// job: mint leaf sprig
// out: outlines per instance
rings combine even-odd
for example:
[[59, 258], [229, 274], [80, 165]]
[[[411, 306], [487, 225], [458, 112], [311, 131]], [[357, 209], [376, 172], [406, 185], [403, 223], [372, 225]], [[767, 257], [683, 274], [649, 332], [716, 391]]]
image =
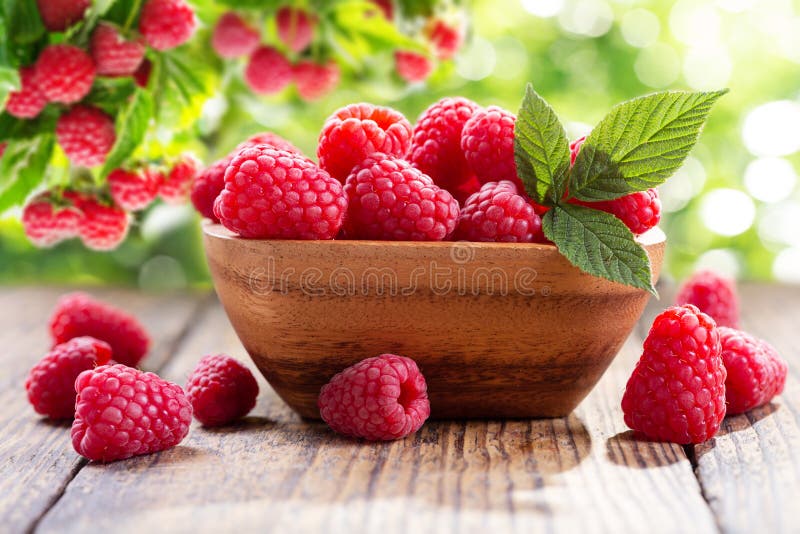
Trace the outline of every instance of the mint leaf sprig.
[[543, 218], [544, 234], [573, 265], [590, 274], [657, 294], [653, 284], [649, 258], [630, 230], [613, 215], [573, 201], [591, 202], [614, 199], [663, 184], [681, 166], [696, 142], [712, 106], [727, 90], [708, 92], [690, 92], [674, 91], [654, 93], [618, 104], [593, 130], [583, 143], [574, 165], [570, 167], [569, 145], [564, 128], [547, 102], [528, 84], [515, 127], [515, 158], [518, 174], [529, 196], [537, 203], [551, 208]]

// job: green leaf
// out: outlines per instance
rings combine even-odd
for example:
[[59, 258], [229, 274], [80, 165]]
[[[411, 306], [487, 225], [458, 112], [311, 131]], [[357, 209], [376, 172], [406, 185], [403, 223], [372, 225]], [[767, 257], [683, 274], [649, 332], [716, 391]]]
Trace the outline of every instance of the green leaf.
[[577, 157], [570, 179], [570, 194], [579, 200], [592, 201], [611, 199], [660, 185], [679, 168], [695, 144], [712, 106], [727, 90], [711, 92], [661, 92], [637, 98], [615, 106], [586, 139]]
[[20, 88], [20, 80], [17, 70], [6, 66], [0, 66], [0, 109], [4, 106], [7, 97], [10, 92]]
[[8, 35], [11, 42], [16, 45], [25, 45], [33, 43], [45, 34], [45, 29], [40, 17], [38, 7], [35, 0], [3, 0], [4, 13], [6, 14]]
[[646, 290], [657, 296], [651, 277], [650, 261], [645, 250], [635, 241], [632, 233], [620, 220], [608, 213], [572, 204], [562, 204], [556, 206], [547, 212], [543, 220], [543, 227], [546, 237], [554, 243], [562, 254], [574, 265], [587, 273], [629, 286]]
[[321, 21], [323, 26], [331, 25], [331, 32], [324, 28], [322, 32], [328, 35], [332, 41], [331, 46], [350, 60], [360, 60], [379, 51], [402, 49], [425, 52], [425, 48], [416, 40], [400, 32], [394, 24], [381, 16], [376, 16], [376, 6], [371, 2], [360, 0], [350, 0], [341, 2], [331, 3], [324, 8], [325, 16]]
[[0, 160], [0, 214], [14, 206], [23, 204], [28, 195], [40, 184], [44, 181], [46, 169], [54, 148], [54, 136], [50, 134], [45, 134], [29, 139], [11, 140], [3, 156]]
[[142, 142], [153, 114], [153, 101], [151, 95], [146, 91], [137, 88], [128, 104], [120, 110], [116, 120], [117, 139], [101, 170], [100, 177], [105, 177], [113, 170], [123, 164]]
[[514, 152], [518, 175], [524, 184], [526, 191], [537, 203], [551, 206], [559, 202], [565, 193], [570, 163], [569, 146], [565, 131], [554, 111], [540, 95], [528, 84], [523, 102], [518, 114], [515, 126]]

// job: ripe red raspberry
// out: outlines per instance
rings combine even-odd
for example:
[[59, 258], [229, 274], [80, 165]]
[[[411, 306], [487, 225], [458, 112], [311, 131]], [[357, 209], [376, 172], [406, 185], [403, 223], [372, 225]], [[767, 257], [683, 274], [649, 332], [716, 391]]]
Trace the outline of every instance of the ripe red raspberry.
[[229, 156], [231, 158], [243, 149], [259, 145], [267, 145], [278, 150], [286, 151], [305, 158], [305, 156], [300, 149], [284, 138], [272, 132], [264, 131], [253, 135], [236, 147]]
[[155, 198], [158, 192], [158, 184], [153, 178], [152, 174], [144, 172], [127, 171], [122, 169], [116, 169], [109, 174], [108, 178], [108, 182], [111, 195], [115, 203], [125, 210], [130, 211], [137, 211], [142, 210], [148, 206]]
[[392, 0], [371, 0], [371, 2], [377, 6], [384, 17], [389, 21], [393, 20], [394, 5]]
[[397, 50], [394, 55], [396, 71], [401, 78], [410, 83], [423, 82], [429, 77], [433, 70], [433, 64], [427, 56], [416, 52]]
[[225, 186], [217, 200], [216, 214], [225, 227], [245, 238], [270, 239], [333, 239], [341, 227], [347, 207], [347, 198], [340, 183], [307, 159], [285, 151], [277, 150], [266, 145], [241, 150], [232, 160], [225, 173]]
[[77, 337], [90, 336], [105, 342], [111, 346], [113, 359], [117, 362], [133, 366], [137, 365], [147, 353], [150, 343], [149, 337], [143, 326], [132, 316], [121, 310], [103, 302], [94, 299], [88, 294], [77, 292], [65, 295], [60, 298], [50, 318], [49, 327], [54, 344], [60, 344]]
[[56, 419], [71, 419], [75, 412], [75, 380], [81, 372], [108, 363], [112, 353], [111, 347], [106, 343], [89, 336], [74, 338], [62, 344], [57, 345], [32, 368], [25, 383], [28, 398], [37, 413]]
[[216, 426], [228, 424], [248, 414], [255, 405], [259, 389], [256, 380], [250, 370], [238, 361], [228, 356], [220, 354], [204, 356], [189, 377], [186, 387], [187, 396], [193, 408], [195, 418], [206, 426]]
[[659, 224], [661, 216], [661, 203], [656, 189], [651, 188], [646, 191], [635, 192], [613, 200], [596, 202], [573, 201], [577, 204], [589, 207], [610, 213], [619, 219], [636, 235], [641, 235]]
[[449, 192], [436, 186], [430, 178], [404, 160], [378, 152], [367, 157], [348, 177], [344, 188], [349, 200], [345, 233], [349, 238], [406, 241], [440, 241], [449, 236], [455, 229], [459, 214], [458, 203]]
[[644, 343], [643, 353], [628, 381], [622, 402], [626, 425], [650, 439], [681, 444], [702, 443], [715, 436], [726, 413], [725, 396], [726, 371], [720, 356], [721, 348], [719, 333], [713, 320], [692, 305], [668, 308], [656, 318]]
[[89, 93], [95, 78], [95, 66], [93, 60], [83, 49], [67, 44], [54, 44], [46, 47], [41, 53], [36, 61], [34, 82], [42, 93], [49, 101], [67, 104], [77, 102]]
[[77, 105], [61, 116], [58, 120], [56, 127], [56, 135], [58, 143], [73, 164], [90, 167], [102, 164], [116, 141], [115, 127], [112, 118], [98, 108], [84, 105]]
[[770, 379], [765, 391], [766, 397], [770, 400], [783, 392], [787, 378], [788, 370], [787, 362], [783, 359], [772, 345], [765, 341], [759, 340], [761, 347], [765, 354], [769, 363], [770, 370], [769, 375]]
[[436, 184], [452, 192], [475, 180], [474, 174], [468, 165], [461, 147], [461, 138], [464, 125], [479, 108], [474, 102], [464, 98], [457, 97], [443, 99], [429, 107], [420, 117], [415, 128], [412, 142], [408, 155], [412, 164], [431, 177]]
[[211, 44], [214, 50], [220, 57], [228, 59], [237, 58], [251, 54], [260, 45], [260, 35], [258, 31], [247, 24], [239, 14], [229, 11], [222, 15], [218, 20], [214, 28]]
[[95, 63], [97, 74], [105, 76], [124, 76], [131, 75], [137, 70], [144, 58], [145, 50], [144, 39], [126, 40], [115, 26], [107, 23], [99, 23], [92, 35], [90, 45], [91, 56]]
[[333, 377], [320, 391], [318, 405], [322, 419], [335, 431], [345, 435], [377, 441], [400, 439], [419, 430], [430, 414], [430, 407], [425, 379], [413, 359], [391, 354], [383, 354], [377, 357], [368, 358], [347, 368]]
[[771, 401], [774, 378], [774, 371], [772, 361], [765, 350], [761, 341], [746, 333], [738, 330], [726, 327], [719, 327], [723, 362], [727, 371], [726, 386], [727, 414], [734, 414], [743, 413]]
[[[84, 214], [78, 229], [82, 241], [87, 248], [99, 251], [106, 251], [115, 249], [123, 242], [127, 235], [130, 219], [128, 214], [121, 208], [113, 204], [109, 205], [101, 202], [94, 198], [86, 197], [79, 202], [78, 206]], [[116, 360], [122, 363], [127, 363], [122, 360]]]
[[569, 147], [570, 151], [570, 164], [574, 165], [576, 159], [582, 145], [585, 141], [587, 136], [583, 136], [570, 143]]
[[150, 76], [152, 69], [152, 64], [150, 60], [145, 57], [139, 66], [136, 71], [132, 75], [137, 86], [144, 88], [146, 88], [149, 82]]
[[725, 326], [738, 329], [739, 319], [739, 306], [735, 283], [733, 280], [708, 270], [696, 272], [681, 286], [675, 300], [676, 305], [687, 304], [692, 304], [713, 318], [719, 326]]
[[259, 94], [272, 94], [281, 91], [292, 81], [292, 68], [286, 57], [274, 48], [266, 46], [260, 46], [250, 57], [244, 75], [245, 81], [252, 91]]
[[173, 166], [164, 180], [160, 182], [159, 190], [159, 194], [164, 201], [169, 204], [178, 205], [185, 203], [191, 192], [192, 186], [199, 169], [199, 163], [196, 158], [189, 154], [184, 154]]
[[457, 239], [470, 241], [507, 242], [544, 242], [541, 219], [527, 199], [518, 193], [517, 187], [510, 180], [501, 182], [490, 182], [482, 186], [479, 192], [469, 197], [460, 213], [456, 235]]
[[183, 0], [147, 0], [143, 7], [140, 15], [139, 28], [140, 32], [144, 37], [148, 45], [157, 50], [165, 50], [174, 48], [188, 41], [194, 32], [196, 21], [193, 9]]
[[464, 36], [462, 30], [458, 27], [450, 25], [441, 19], [437, 19], [428, 25], [427, 32], [427, 36], [433, 47], [438, 58], [442, 60], [452, 59], [461, 47], [464, 40]]
[[313, 14], [309, 13], [302, 9], [295, 8], [288, 6], [283, 6], [276, 12], [276, 20], [277, 32], [280, 39], [289, 49], [296, 53], [303, 51], [309, 46], [313, 39], [317, 20]]
[[74, 449], [81, 455], [93, 461], [108, 462], [166, 450], [180, 443], [188, 433], [192, 415], [192, 408], [181, 387], [165, 380], [152, 373], [117, 364], [101, 366], [95, 369], [82, 372], [74, 383], [77, 396], [71, 436]]
[[51, 32], [59, 32], [64, 30], [71, 26], [83, 18], [85, 11], [91, 6], [91, 0], [37, 0], [37, 5], [43, 22], [46, 29]]
[[21, 86], [20, 90], [10, 92], [7, 99], [5, 108], [8, 113], [14, 117], [27, 119], [37, 117], [47, 104], [47, 99], [40, 90], [35, 80], [35, 67], [22, 67], [19, 71]]
[[60, 242], [77, 236], [83, 213], [76, 208], [68, 205], [60, 206], [54, 203], [49, 194], [46, 193], [35, 198], [25, 206], [22, 216], [22, 223], [26, 236], [35, 246], [43, 248], [52, 246]]
[[318, 100], [329, 94], [338, 86], [340, 79], [340, 70], [338, 65], [335, 61], [331, 60], [323, 64], [318, 63], [308, 60], [304, 60], [297, 63], [293, 68], [293, 78], [300, 98], [305, 101], [313, 101]]
[[482, 183], [502, 181], [506, 180], [513, 182], [519, 192], [525, 192], [524, 186], [518, 176], [514, 155], [514, 132], [516, 118], [514, 114], [496, 106], [491, 106], [485, 109], [478, 109], [464, 125], [461, 137], [461, 147], [465, 158], [474, 173]]
[[354, 167], [359, 164], [368, 156], [376, 152], [381, 152], [391, 156], [403, 157], [408, 149], [412, 134], [412, 127], [408, 120], [399, 112], [390, 108], [361, 103], [349, 105], [338, 110], [328, 118], [320, 134], [317, 152], [320, 166], [334, 177], [344, 182]]
[[191, 200], [195, 208], [202, 216], [218, 223], [218, 220], [213, 211], [214, 202], [223, 189], [225, 184], [224, 179], [225, 171], [233, 158], [230, 155], [209, 166], [199, 174], [192, 185]]

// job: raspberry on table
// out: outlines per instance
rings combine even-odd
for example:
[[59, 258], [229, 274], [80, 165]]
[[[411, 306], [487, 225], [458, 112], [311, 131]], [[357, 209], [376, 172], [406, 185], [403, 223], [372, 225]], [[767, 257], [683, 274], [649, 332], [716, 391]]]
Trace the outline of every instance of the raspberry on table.
[[527, 243], [544, 241], [541, 218], [525, 197], [519, 194], [516, 185], [508, 180], [499, 182], [490, 182], [482, 186], [479, 192], [474, 194], [468, 198], [460, 213], [456, 235], [457, 239], [470, 241]]
[[338, 85], [340, 80], [340, 70], [338, 65], [335, 61], [331, 60], [325, 63], [318, 63], [308, 60], [302, 60], [292, 67], [293, 77], [300, 98], [305, 101], [315, 101], [320, 99], [332, 92]]
[[111, 347], [105, 342], [87, 336], [74, 338], [64, 343], [55, 346], [31, 369], [25, 383], [28, 398], [37, 413], [55, 419], [71, 419], [75, 412], [75, 380], [81, 372], [108, 363], [112, 355]]
[[375, 152], [354, 169], [343, 187], [350, 201], [345, 222], [345, 233], [348, 238], [405, 241], [442, 241], [455, 231], [459, 213], [458, 203], [449, 192], [436, 186], [429, 177], [402, 159]]
[[317, 21], [316, 16], [304, 10], [288, 6], [284, 6], [279, 8], [276, 14], [276, 23], [278, 36], [283, 43], [292, 51], [296, 53], [301, 52], [307, 48], [312, 42]]
[[255, 406], [259, 388], [255, 378], [250, 370], [237, 360], [226, 355], [206, 355], [201, 359], [189, 377], [186, 387], [187, 396], [193, 408], [194, 417], [205, 426], [216, 426], [228, 424], [248, 414]]
[[135, 367], [143, 358], [150, 347], [150, 339], [145, 329], [135, 317], [111, 305], [95, 299], [85, 293], [77, 292], [61, 296], [49, 320], [49, 328], [54, 344], [60, 344], [77, 337], [90, 336], [105, 342], [111, 346], [114, 361]]
[[35, 64], [35, 73], [34, 82], [48, 101], [69, 104], [77, 102], [89, 93], [95, 79], [95, 65], [91, 57], [83, 49], [67, 44], [54, 44], [46, 47], [40, 54]]
[[280, 52], [274, 48], [266, 46], [261, 46], [253, 52], [248, 61], [244, 74], [245, 81], [251, 90], [258, 94], [274, 94], [284, 89], [292, 81], [292, 68], [287, 58]]
[[402, 157], [406, 154], [412, 137], [412, 127], [408, 120], [399, 112], [391, 108], [362, 103], [348, 105], [338, 110], [326, 120], [319, 138], [317, 153], [320, 166], [335, 178], [344, 182], [354, 167], [360, 164], [368, 155], [378, 152], [393, 156]]
[[691, 305], [669, 308], [657, 316], [645, 341], [642, 355], [628, 381], [622, 401], [622, 407], [626, 424], [649, 439], [683, 444], [702, 443], [712, 438], [717, 432], [726, 412], [726, 372], [721, 356], [720, 336], [714, 320]]
[[93, 461], [108, 462], [130, 458], [134, 456], [162, 451], [178, 445], [188, 434], [192, 416], [191, 405], [180, 386], [165, 380], [150, 372], [144, 372], [119, 364], [102, 366], [82, 372], [74, 383], [77, 396], [71, 435], [73, 447], [79, 454]]
[[433, 63], [426, 55], [411, 51], [399, 50], [394, 53], [395, 68], [399, 76], [404, 80], [411, 83], [423, 82], [429, 77], [433, 70]]
[[169, 204], [178, 205], [185, 203], [191, 192], [193, 183], [199, 170], [199, 161], [190, 154], [184, 154], [174, 164], [165, 178], [159, 182], [159, 194], [164, 201]]
[[478, 109], [464, 125], [461, 136], [461, 148], [468, 164], [479, 180], [483, 183], [505, 181], [512, 181], [519, 192], [524, 193], [524, 186], [518, 176], [514, 154], [514, 133], [516, 118], [514, 114], [496, 106], [491, 106], [484, 109]]
[[260, 43], [260, 35], [258, 31], [247, 24], [241, 16], [235, 12], [230, 11], [223, 14], [218, 20], [214, 27], [211, 43], [214, 50], [222, 58], [231, 59], [246, 56], [254, 52]]
[[632, 193], [613, 200], [594, 202], [588, 202], [573, 200], [573, 203], [610, 213], [620, 220], [636, 235], [640, 235], [657, 226], [660, 221], [662, 208], [660, 199], [656, 189], [652, 188], [645, 191]]
[[729, 327], [719, 327], [722, 350], [721, 355], [727, 372], [726, 385], [727, 414], [740, 414], [767, 403], [772, 399], [772, 385], [774, 380], [772, 363], [761, 341], [746, 333]]
[[156, 197], [158, 190], [158, 183], [153, 179], [152, 174], [145, 172], [138, 172], [121, 169], [116, 169], [109, 174], [108, 179], [108, 183], [111, 195], [115, 203], [123, 209], [127, 211], [137, 211], [142, 210], [148, 206]]
[[225, 172], [225, 186], [216, 201], [217, 205], [216, 214], [225, 227], [245, 238], [268, 239], [333, 239], [341, 227], [347, 208], [347, 198], [340, 183], [304, 157], [264, 145], [243, 149], [234, 157]]
[[85, 11], [91, 6], [91, 0], [37, 0], [37, 4], [42, 21], [46, 29], [51, 32], [60, 32], [75, 24], [83, 18]]
[[435, 19], [428, 27], [426, 32], [427, 36], [433, 47], [437, 57], [442, 60], [447, 60], [452, 59], [461, 47], [463, 43], [464, 39], [463, 31], [458, 27], [451, 25], [440, 19]]
[[115, 26], [107, 23], [99, 23], [93, 32], [90, 43], [90, 51], [96, 67], [96, 74], [104, 76], [124, 76], [131, 75], [138, 69], [144, 58], [145, 48], [143, 39], [126, 40]]
[[322, 419], [335, 431], [345, 435], [376, 441], [400, 439], [419, 430], [430, 414], [430, 407], [425, 379], [415, 362], [410, 358], [389, 354], [384, 354], [377, 357], [368, 358], [347, 368], [333, 377], [320, 391], [318, 405]]
[[408, 156], [411, 163], [433, 179], [436, 184], [452, 192], [471, 182], [476, 183], [475, 176], [468, 164], [461, 148], [461, 140], [463, 128], [466, 123], [479, 108], [473, 101], [460, 97], [445, 98], [427, 108], [418, 119]]
[[48, 102], [35, 80], [35, 68], [31, 66], [20, 68], [19, 73], [21, 84], [19, 91], [11, 91], [8, 96], [5, 106], [5, 110], [11, 115], [18, 118], [28, 119], [36, 117], [44, 109]]
[[86, 105], [76, 105], [59, 118], [56, 125], [56, 136], [58, 143], [73, 164], [90, 167], [103, 164], [116, 141], [116, 133], [113, 119], [100, 109]]
[[139, 29], [148, 45], [157, 50], [163, 51], [174, 48], [188, 41], [194, 32], [196, 21], [193, 9], [183, 0], [147, 0], [142, 9], [139, 21]]
[[21, 221], [27, 238], [36, 246], [42, 248], [50, 247], [64, 240], [76, 237], [79, 231], [79, 227], [84, 216], [80, 210], [70, 205], [57, 205], [48, 192], [34, 198], [24, 207]]
[[770, 379], [766, 388], [765, 393], [769, 400], [782, 393], [784, 389], [788, 372], [788, 364], [771, 344], [763, 340], [758, 340], [765, 355], [768, 361], [770, 370], [769, 375]]
[[739, 304], [735, 284], [733, 280], [709, 270], [702, 270], [693, 274], [680, 288], [675, 300], [675, 305], [688, 304], [695, 305], [702, 311], [712, 317], [719, 326], [725, 326], [738, 329], [739, 319]]

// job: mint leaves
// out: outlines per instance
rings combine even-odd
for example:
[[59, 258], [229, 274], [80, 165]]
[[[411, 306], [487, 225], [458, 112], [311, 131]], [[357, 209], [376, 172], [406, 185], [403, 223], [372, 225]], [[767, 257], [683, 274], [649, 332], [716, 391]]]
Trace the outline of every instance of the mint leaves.
[[727, 90], [711, 92], [661, 92], [637, 98], [615, 106], [585, 140], [576, 159], [574, 167], [570, 168], [569, 146], [563, 127], [552, 109], [528, 84], [515, 127], [515, 157], [518, 174], [528, 194], [535, 202], [551, 208], [543, 218], [543, 232], [571, 263], [587, 273], [630, 286], [656, 293], [652, 280], [649, 258], [627, 227], [611, 214], [575, 203], [609, 200], [660, 185], [679, 168], [695, 144], [712, 106]]

